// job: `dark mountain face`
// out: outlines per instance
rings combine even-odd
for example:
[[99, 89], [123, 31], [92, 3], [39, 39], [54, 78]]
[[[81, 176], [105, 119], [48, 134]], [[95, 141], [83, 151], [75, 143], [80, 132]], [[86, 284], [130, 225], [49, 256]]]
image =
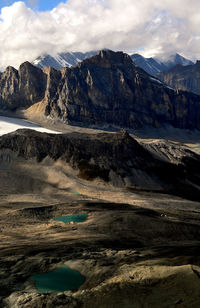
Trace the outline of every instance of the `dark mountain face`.
[[[94, 57], [85, 60], [76, 67], [69, 68], [65, 68], [60, 71], [55, 70], [51, 68], [47, 68], [42, 71], [30, 64], [24, 63], [18, 71], [8, 68], [1, 78], [0, 95], [0, 103], [1, 109], [6, 109], [10, 110], [19, 107], [30, 106], [39, 101], [43, 108], [40, 110], [45, 110], [44, 115], [70, 123], [80, 123], [84, 125], [114, 125], [124, 127], [135, 128], [147, 125], [159, 126], [163, 123], [170, 123], [176, 127], [185, 128], [200, 128], [200, 96], [186, 92], [181, 92], [177, 93], [163, 84], [158, 80], [152, 77], [134, 64], [129, 56], [121, 52], [113, 52], [108, 50], [104, 50]], [[32, 111], [34, 114], [34, 106], [32, 106]]]
[[186, 66], [178, 65], [166, 71], [162, 72], [160, 72], [157, 76], [158, 78], [167, 84], [175, 89], [179, 89], [196, 93], [196, 94], [200, 95], [200, 61], [197, 61], [195, 65], [190, 65]]
[[76, 122], [80, 122], [89, 125], [102, 125], [106, 123], [123, 127], [130, 127], [134, 128], [149, 125], [158, 126], [165, 121], [177, 127], [199, 127], [198, 119], [200, 114], [200, 98], [192, 94], [182, 92], [176, 93], [162, 84], [158, 80], [154, 79], [138, 67], [133, 64], [129, 56], [121, 52], [101, 51], [98, 55], [84, 61], [74, 68], [63, 70], [61, 80], [58, 87], [56, 95], [46, 102], [46, 115], [62, 118], [63, 121]]

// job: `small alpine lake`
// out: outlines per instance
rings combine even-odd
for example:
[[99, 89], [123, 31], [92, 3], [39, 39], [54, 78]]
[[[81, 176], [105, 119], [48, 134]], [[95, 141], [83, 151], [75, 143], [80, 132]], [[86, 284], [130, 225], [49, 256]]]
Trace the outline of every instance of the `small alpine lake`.
[[67, 266], [66, 265], [62, 265], [61, 267], [52, 271], [47, 273], [37, 274], [30, 277], [30, 279], [35, 281], [35, 285], [38, 291], [42, 293], [51, 292], [55, 293], [57, 292], [61, 292], [78, 289], [84, 282], [85, 281], [85, 277], [79, 272], [75, 270], [73, 270]]
[[88, 214], [86, 213], [81, 213], [79, 214], [71, 215], [67, 216], [63, 216], [55, 218], [54, 219], [55, 221], [59, 221], [63, 222], [67, 224], [68, 222], [68, 224], [73, 222], [74, 223], [80, 223], [86, 221], [88, 217]]

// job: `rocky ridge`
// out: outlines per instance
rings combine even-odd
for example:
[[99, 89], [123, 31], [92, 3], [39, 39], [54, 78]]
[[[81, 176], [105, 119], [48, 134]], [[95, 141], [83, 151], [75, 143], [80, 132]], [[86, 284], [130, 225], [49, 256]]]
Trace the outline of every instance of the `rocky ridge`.
[[113, 134], [104, 133], [95, 135], [75, 133], [56, 135], [38, 132], [30, 130], [17, 130], [19, 131], [0, 137], [0, 151], [5, 151], [10, 150], [18, 156], [26, 160], [35, 159], [38, 163], [42, 162], [45, 158], [49, 157], [55, 161], [60, 160], [68, 164], [77, 171], [79, 177], [88, 180], [92, 180], [99, 178], [116, 186], [139, 190], [149, 190], [166, 192], [178, 195], [184, 196], [190, 199], [195, 199], [199, 198], [200, 192], [198, 186], [200, 182], [200, 175], [198, 171], [200, 166], [200, 156], [188, 150], [179, 150], [179, 153], [172, 163], [156, 156], [152, 155], [150, 151], [141, 145], [125, 131]]
[[178, 93], [166, 86], [157, 79], [149, 75], [140, 68], [134, 65], [131, 59], [128, 55], [121, 52], [114, 52], [107, 50], [103, 50], [98, 55], [83, 61], [75, 67], [69, 68], [64, 68], [58, 71], [50, 67], [41, 70], [26, 62], [20, 66], [19, 72], [10, 67], [4, 72], [1, 78], [0, 95], [0, 108], [4, 110], [15, 110], [18, 108], [30, 107], [30, 114], [33, 116], [36, 112], [38, 116], [43, 116], [72, 124], [76, 123], [89, 126], [91, 125], [100, 126], [106, 125], [123, 127], [136, 128], [148, 125], [158, 127], [164, 123], [168, 123], [176, 127], [194, 129], [194, 128], [200, 129], [200, 97], [194, 94], [182, 91]]
[[197, 94], [200, 95], [200, 61], [197, 61], [195, 65], [190, 65], [186, 66], [178, 65], [170, 69], [163, 72], [160, 72], [157, 76], [158, 78], [176, 90], [180, 90], [189, 91]]

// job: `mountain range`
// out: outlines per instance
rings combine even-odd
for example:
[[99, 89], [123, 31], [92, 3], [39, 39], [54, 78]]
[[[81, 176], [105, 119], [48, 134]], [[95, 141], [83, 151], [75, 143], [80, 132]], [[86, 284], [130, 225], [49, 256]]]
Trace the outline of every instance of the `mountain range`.
[[[47, 54], [39, 57], [31, 63], [40, 68], [43, 68], [47, 66], [51, 66], [55, 69], [59, 69], [63, 67], [70, 67], [76, 65], [82, 61], [95, 55], [99, 52], [97, 51], [93, 51], [85, 53], [77, 52], [72, 52], [60, 53], [56, 55], [49, 55]], [[160, 72], [168, 69], [178, 64], [184, 65], [190, 65], [195, 64], [189, 60], [178, 54], [172, 55], [168, 57], [166, 61], [161, 61], [156, 58], [146, 58], [139, 54], [132, 54], [130, 56], [134, 63], [138, 66], [145, 70], [145, 71], [151, 75], [155, 75]]]
[[190, 65], [195, 64], [190, 60], [189, 60], [178, 54], [172, 55], [168, 57], [166, 61], [161, 61], [156, 58], [146, 58], [139, 54], [132, 54], [131, 57], [134, 63], [138, 66], [145, 70], [145, 71], [151, 75], [155, 75], [160, 72], [167, 70], [179, 64], [180, 65], [187, 66], [185, 65]]
[[181, 128], [200, 128], [200, 97], [192, 93], [180, 91], [178, 93], [147, 73], [142, 69], [134, 64], [130, 56], [122, 52], [115, 52], [108, 50], [102, 50], [97, 55], [85, 60], [74, 67], [56, 70], [51, 67], [47, 67], [43, 69], [38, 68], [28, 62], [23, 63], [20, 67], [18, 71], [9, 66], [1, 76], [0, 91], [0, 106], [1, 110], [10, 110], [14, 111], [24, 108], [29, 113], [30, 117], [38, 116], [73, 124], [100, 126], [116, 126], [121, 127], [136, 128], [148, 125], [159, 127], [165, 123]]
[[84, 53], [80, 52], [72, 52], [60, 53], [55, 55], [51, 55], [47, 54], [42, 56], [40, 56], [31, 63], [40, 68], [42, 68], [48, 66], [50, 66], [54, 68], [55, 69], [59, 69], [63, 67], [69, 67], [74, 66], [81, 62], [82, 61], [87, 58], [89, 58], [97, 54], [99, 52], [97, 51], [93, 51]]
[[[32, 129], [20, 129], [0, 136], [0, 232], [1, 236], [0, 297], [0, 307], [11, 308], [49, 307], [98, 308], [113, 307], [117, 308], [144, 307], [160, 308], [160, 302], [166, 307], [186, 307], [199, 308], [200, 297], [199, 290], [200, 267], [199, 262], [200, 214], [199, 210], [200, 190], [200, 151], [199, 147], [200, 126], [200, 96], [189, 92], [173, 89], [135, 64], [127, 53], [102, 50], [95, 55], [82, 61], [77, 56], [78, 65], [56, 69], [50, 66], [40, 68], [28, 62], [22, 63], [18, 70], [10, 66], [0, 75], [0, 112], [32, 119]], [[62, 133], [34, 131], [34, 125], [39, 122], [44, 126], [54, 127]], [[81, 284], [71, 286], [71, 281], [63, 281], [67, 273], [73, 278], [82, 277]], [[199, 131], [178, 130], [165, 123], [180, 128], [195, 129]], [[76, 217], [86, 216], [86, 220], [80, 224]], [[116, 131], [102, 131], [102, 128], [111, 128]], [[100, 126], [101, 130], [87, 129]], [[69, 223], [64, 223], [63, 218], [69, 218]], [[138, 132], [134, 129], [148, 126]], [[74, 124], [80, 127], [69, 126], [65, 123]], [[131, 128], [130, 135], [125, 128]], [[55, 276], [45, 276], [56, 272]], [[7, 126], [2, 121], [0, 126]]]

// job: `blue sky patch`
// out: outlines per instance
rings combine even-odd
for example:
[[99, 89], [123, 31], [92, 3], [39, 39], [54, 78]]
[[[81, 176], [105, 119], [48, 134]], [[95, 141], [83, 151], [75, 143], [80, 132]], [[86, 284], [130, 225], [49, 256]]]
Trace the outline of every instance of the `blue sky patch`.
[[[25, 2], [28, 7], [30, 7], [35, 10], [43, 11], [47, 11], [51, 10], [56, 7], [59, 3], [64, 2], [66, 2], [66, 0], [60, 1], [62, 0], [30, 0], [26, 0], [22, 2]], [[9, 0], [2, 0], [4, 1], [0, 1], [0, 10], [3, 7], [12, 5], [14, 2], [18, 2], [17, 1]]]

